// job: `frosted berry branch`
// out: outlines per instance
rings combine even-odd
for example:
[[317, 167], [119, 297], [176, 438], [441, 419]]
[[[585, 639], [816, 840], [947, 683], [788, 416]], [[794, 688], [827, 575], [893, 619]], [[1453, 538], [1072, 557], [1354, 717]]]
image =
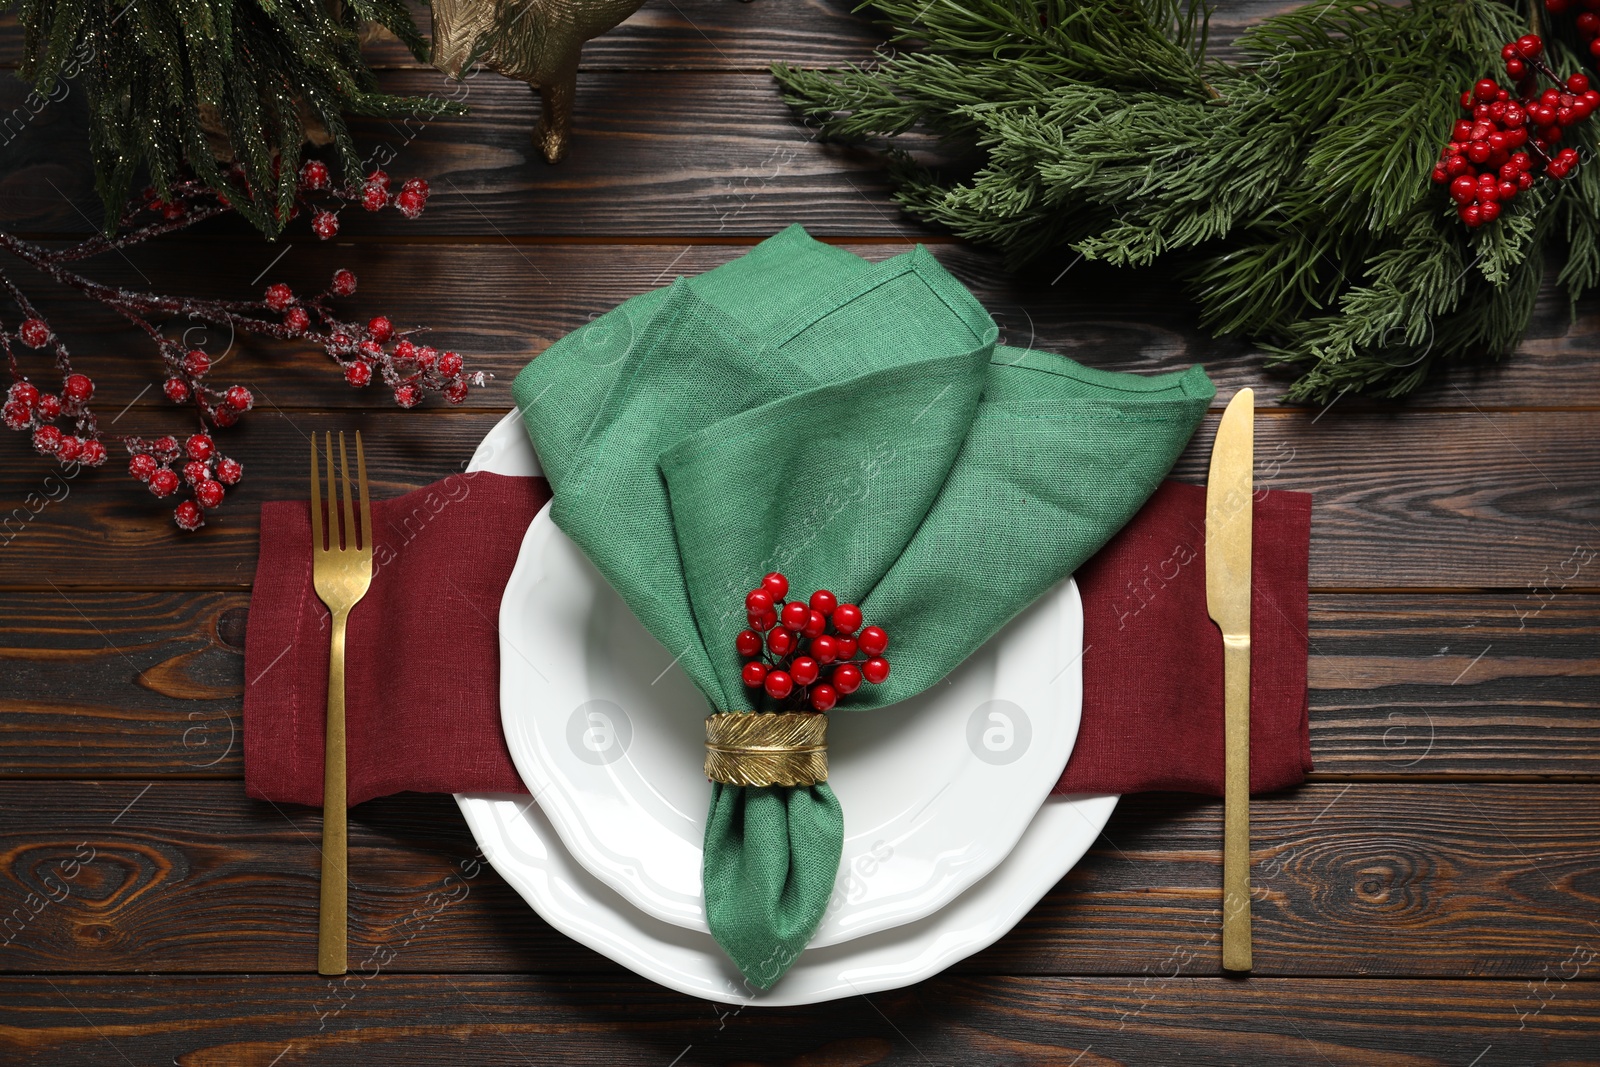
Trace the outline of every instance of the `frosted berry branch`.
[[[188, 497], [177, 504], [173, 519], [182, 529], [195, 530], [242, 477], [243, 466], [220, 452], [211, 431], [234, 425], [255, 404], [251, 391], [241, 384], [216, 385], [211, 355], [166, 336], [161, 327], [172, 318], [229, 328], [232, 332], [305, 342], [323, 349], [351, 387], [363, 388], [380, 379], [401, 408], [411, 408], [435, 391], [457, 405], [488, 376], [466, 370], [461, 355], [417, 342], [423, 328], [400, 329], [384, 314], [362, 322], [341, 318], [332, 301], [355, 294], [358, 279], [347, 269], [336, 270], [324, 291], [298, 295], [284, 282], [271, 283], [257, 300], [212, 300], [137, 290], [101, 283], [80, 273], [75, 264], [107, 252], [122, 250], [235, 210], [226, 197], [192, 181], [177, 184], [164, 199], [150, 189], [126, 208], [114, 235], [97, 235], [68, 248], [48, 248], [0, 231], [0, 247], [53, 281], [115, 311], [152, 341], [163, 366], [162, 392], [169, 402], [187, 408], [195, 423], [183, 440], [169, 434], [151, 439], [103, 433], [90, 403], [96, 388], [91, 378], [75, 370], [66, 343], [24, 292], [1, 270], [0, 291], [20, 316], [14, 329], [0, 312], [0, 345], [11, 381], [0, 414], [7, 428], [30, 433], [33, 449], [63, 464], [98, 467], [108, 459], [107, 442], [121, 443], [130, 455], [129, 473], [159, 498], [169, 498], [187, 485]], [[338, 234], [340, 212], [355, 205], [373, 213], [392, 206], [409, 220], [420, 216], [430, 193], [426, 182], [413, 177], [392, 193], [388, 175], [376, 170], [355, 188], [333, 189], [326, 164], [311, 160], [301, 168], [291, 219], [308, 212], [312, 231], [325, 240]], [[49, 354], [52, 366], [32, 370], [45, 387], [33, 381], [18, 352]]]

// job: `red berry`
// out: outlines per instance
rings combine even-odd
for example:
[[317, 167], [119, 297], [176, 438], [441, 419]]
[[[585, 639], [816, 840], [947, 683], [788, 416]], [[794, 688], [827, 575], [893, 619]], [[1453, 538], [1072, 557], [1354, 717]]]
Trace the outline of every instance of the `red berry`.
[[421, 392], [412, 384], [403, 384], [396, 387], [394, 393], [395, 401], [400, 407], [408, 409], [414, 407], [421, 399]]
[[781, 601], [787, 594], [789, 587], [788, 580], [781, 572], [771, 572], [764, 576], [761, 584], [772, 596], [775, 602]]
[[274, 283], [265, 290], [265, 302], [270, 309], [279, 312], [284, 311], [294, 303], [294, 297], [290, 287], [282, 283]]
[[316, 160], [310, 160], [303, 165], [299, 174], [299, 180], [301, 188], [307, 191], [319, 191], [327, 189], [329, 185], [329, 171], [325, 164]]
[[128, 459], [128, 473], [141, 482], [149, 482], [151, 474], [155, 474], [155, 456], [147, 456], [143, 453], [136, 453]]
[[209, 370], [211, 365], [208, 355], [203, 351], [197, 349], [189, 351], [183, 361], [183, 370], [192, 377], [197, 378], [204, 376]]
[[1519, 55], [1526, 59], [1531, 59], [1539, 55], [1543, 50], [1543, 44], [1540, 37], [1531, 34], [1520, 37], [1515, 43], [1516, 49]]
[[433, 367], [438, 360], [438, 351], [430, 346], [424, 346], [415, 351], [415, 357], [418, 367], [425, 371]]
[[762, 685], [768, 674], [768, 667], [760, 661], [753, 661], [745, 664], [742, 670], [742, 679], [745, 686], [754, 688]]
[[464, 380], [458, 379], [445, 386], [443, 392], [448, 401], [453, 404], [460, 404], [467, 398], [469, 390], [468, 383]]
[[1463, 91], [1459, 99], [1462, 107], [1469, 109], [1473, 106], [1473, 93], [1471, 89]]
[[832, 674], [832, 684], [838, 692], [847, 695], [855, 692], [860, 686], [862, 682], [862, 672], [855, 664], [844, 663], [836, 666]]
[[313, 233], [323, 240], [328, 240], [337, 235], [339, 231], [339, 222], [336, 214], [325, 210], [320, 210], [312, 217], [311, 228]]
[[224, 485], [217, 481], [208, 479], [200, 482], [195, 489], [195, 497], [200, 506], [207, 509], [213, 509], [220, 505], [225, 495]]
[[1521, 58], [1513, 57], [1505, 61], [1505, 68], [1508, 75], [1512, 78], [1518, 80], [1522, 79], [1527, 73], [1527, 68], [1525, 63]]
[[41, 454], [50, 455], [55, 453], [63, 436], [60, 430], [52, 425], [45, 425], [35, 428], [32, 437], [32, 442], [35, 449]]
[[217, 426], [226, 428], [234, 425], [238, 419], [238, 411], [224, 404], [213, 407], [208, 405], [206, 409]]
[[831, 686], [826, 684], [820, 684], [810, 690], [810, 702], [815, 711], [826, 712], [836, 705], [839, 693]]
[[870, 657], [880, 656], [886, 649], [889, 642], [887, 633], [881, 628], [877, 626], [869, 626], [860, 633], [859, 643], [861, 651]]
[[453, 377], [462, 370], [462, 357], [454, 352], [448, 351], [439, 356], [437, 365], [439, 373], [446, 377]]
[[75, 461], [79, 456], [84, 442], [76, 436], [62, 434], [56, 443], [55, 454], [60, 461], [67, 463]]
[[346, 297], [354, 294], [357, 287], [357, 279], [353, 273], [345, 269], [339, 269], [334, 273], [331, 285], [331, 289], [335, 295]]
[[8, 395], [11, 400], [19, 403], [25, 407], [32, 407], [39, 398], [40, 394], [38, 390], [32, 383], [25, 381], [16, 381], [10, 388]]
[[7, 427], [13, 430], [21, 430], [32, 421], [32, 412], [29, 406], [14, 400], [8, 400], [0, 411], [0, 415]]
[[768, 695], [776, 700], [785, 699], [793, 690], [793, 679], [789, 674], [781, 670], [774, 670], [767, 673], [764, 680], [764, 686]]
[[774, 601], [770, 594], [764, 589], [757, 589], [749, 592], [746, 598], [745, 605], [748, 613], [758, 614], [774, 608]]
[[778, 621], [776, 612], [770, 610], [758, 615], [748, 615], [748, 621], [751, 628], [763, 633], [773, 630]]
[[179, 527], [187, 531], [194, 531], [204, 524], [203, 513], [198, 505], [193, 501], [186, 500], [178, 505], [174, 513], [174, 520]]
[[195, 458], [185, 463], [182, 469], [184, 481], [193, 486], [209, 478], [210, 474], [209, 464]]
[[781, 657], [787, 655], [795, 649], [797, 642], [793, 632], [782, 628], [774, 628], [769, 634], [767, 640], [767, 646], [773, 654]]
[[1481, 211], [1476, 204], [1471, 204], [1460, 208], [1458, 213], [1462, 221], [1468, 226], [1474, 228], [1481, 225], [1482, 221]]
[[179, 480], [177, 475], [169, 468], [162, 467], [153, 472], [148, 479], [148, 484], [151, 492], [158, 497], [168, 496], [178, 488]]
[[786, 604], [782, 610], [781, 617], [782, 624], [786, 629], [798, 632], [806, 628], [811, 613], [805, 604], [798, 602], [791, 602]]
[[368, 364], [360, 362], [353, 362], [345, 366], [344, 375], [347, 383], [354, 387], [363, 387], [369, 384], [371, 380], [371, 369]]
[[853, 634], [861, 624], [863, 618], [861, 610], [858, 606], [852, 603], [845, 603], [837, 606], [832, 613], [832, 623], [837, 633], [846, 635]]
[[1490, 145], [1483, 141], [1475, 141], [1468, 144], [1465, 151], [1467, 158], [1474, 163], [1481, 164], [1488, 160], [1491, 153]]
[[379, 168], [373, 170], [366, 178], [364, 184], [374, 186], [381, 189], [387, 190], [390, 182], [390, 179], [386, 172]]
[[242, 477], [242, 465], [236, 460], [229, 458], [221, 458], [217, 464], [216, 475], [217, 479], [226, 485], [236, 485]]
[[1497, 83], [1492, 79], [1485, 78], [1478, 81], [1474, 87], [1473, 96], [1476, 101], [1486, 103], [1494, 100], [1499, 87]]
[[824, 634], [814, 638], [811, 643], [810, 650], [812, 654], [820, 663], [827, 664], [833, 662], [837, 657], [837, 649], [835, 637]]
[[92, 380], [83, 374], [75, 373], [67, 376], [63, 385], [62, 393], [66, 398], [80, 403], [89, 400], [95, 390]]
[[405, 183], [395, 200], [396, 206], [406, 218], [413, 219], [420, 216], [426, 205], [430, 190], [427, 182], [420, 178], [412, 178]]
[[309, 327], [310, 321], [309, 315], [303, 308], [293, 307], [285, 315], [284, 321], [285, 325], [293, 334], [298, 335], [302, 333]]
[[825, 589], [818, 590], [811, 595], [809, 602], [811, 608], [825, 616], [829, 616], [838, 605], [838, 601], [834, 594]]
[[166, 380], [163, 386], [163, 390], [168, 399], [175, 403], [181, 403], [187, 400], [189, 396], [189, 387], [181, 378], [173, 377]]
[[156, 439], [151, 443], [151, 447], [163, 458], [175, 458], [178, 447], [176, 440], [171, 436], [165, 435]]
[[42, 394], [35, 403], [34, 407], [41, 420], [49, 421], [58, 417], [62, 409], [62, 404], [60, 398], [53, 394]]
[[820, 666], [816, 659], [809, 656], [799, 656], [793, 661], [790, 671], [793, 680], [800, 685], [805, 686], [814, 683], [820, 673]]
[[192, 435], [185, 441], [185, 452], [190, 458], [203, 461], [211, 458], [215, 453], [215, 443], [210, 436], [202, 433]]
[[407, 191], [419, 194], [425, 197], [429, 195], [430, 191], [429, 183], [425, 179], [418, 177], [414, 177], [407, 180], [402, 187], [402, 191]]
[[760, 635], [749, 628], [740, 632], [736, 637], [736, 649], [740, 655], [749, 658], [757, 655], [762, 651], [763, 643]]
[[1498, 184], [1499, 198], [1502, 202], [1513, 199], [1519, 191], [1517, 186], [1514, 180], [1507, 181], [1503, 180]]
[[1454, 179], [1449, 190], [1451, 198], [1461, 205], [1470, 204], [1475, 197], [1476, 189], [1476, 182], [1470, 177], [1463, 175]]
[[855, 657], [858, 647], [858, 641], [856, 637], [850, 636], [835, 636], [834, 641], [837, 661], [847, 661]]
[[827, 618], [820, 612], [813, 609], [809, 611], [808, 618], [803, 630], [805, 636], [814, 638], [824, 633], [827, 625]]
[[236, 385], [229, 388], [225, 394], [226, 403], [237, 412], [248, 412], [253, 406], [253, 396], [247, 388]]
[[1445, 184], [1449, 179], [1449, 173], [1441, 166], [1435, 166], [1431, 173], [1431, 180], [1436, 184]]
[[381, 344], [387, 342], [393, 334], [393, 324], [387, 317], [379, 315], [372, 318], [368, 324], [368, 333], [373, 340]]
[[371, 213], [381, 210], [389, 203], [389, 196], [385, 189], [378, 185], [370, 182], [362, 188], [362, 207]]
[[44, 347], [51, 339], [51, 331], [48, 325], [44, 320], [37, 318], [29, 318], [22, 323], [18, 331], [20, 339], [28, 346], [35, 349]]
[[81, 465], [92, 467], [97, 467], [103, 464], [107, 458], [107, 452], [104, 446], [99, 440], [93, 439], [83, 440], [78, 460]]
[[890, 663], [882, 657], [874, 657], [864, 662], [861, 667], [862, 673], [866, 680], [874, 685], [882, 683], [888, 676], [890, 672]]

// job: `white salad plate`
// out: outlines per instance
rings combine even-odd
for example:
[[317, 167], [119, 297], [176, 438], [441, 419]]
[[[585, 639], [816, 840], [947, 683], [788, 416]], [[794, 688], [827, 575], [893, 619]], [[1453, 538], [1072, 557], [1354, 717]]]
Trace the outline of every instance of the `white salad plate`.
[[[523, 796], [457, 794], [456, 799], [476, 840], [493, 866], [547, 922], [581, 943], [665, 987], [714, 1001], [779, 1006], [811, 1003], [905, 986], [924, 979], [1001, 938], [1084, 854], [1107, 822], [1117, 799], [1111, 796], [1051, 797], [1033, 814], [1010, 853], [985, 877], [929, 916], [831, 946], [811, 945], [771, 991], [761, 992], [748, 983], [707, 933], [660, 920], [641, 912], [575, 860], [540, 805]], [[468, 468], [521, 476], [538, 475], [540, 467], [514, 411], [481, 444]], [[867, 854], [841, 877], [869, 886], [892, 861]], [[998, 743], [1005, 731], [992, 719], [989, 727]]]
[[[545, 509], [531, 522], [499, 611], [502, 722], [513, 762], [574, 860], [649, 917], [706, 933], [701, 866], [710, 788], [703, 774], [705, 698]], [[1058, 778], [1076, 736], [1081, 705], [1082, 608], [1075, 583], [1068, 579], [1027, 609], [941, 683], [916, 697], [885, 708], [852, 715], [846, 702], [829, 715], [829, 782], [844, 812], [844, 849], [832, 900], [810, 945], [821, 948], [918, 920], [937, 912], [997, 866], [1010, 853]]]

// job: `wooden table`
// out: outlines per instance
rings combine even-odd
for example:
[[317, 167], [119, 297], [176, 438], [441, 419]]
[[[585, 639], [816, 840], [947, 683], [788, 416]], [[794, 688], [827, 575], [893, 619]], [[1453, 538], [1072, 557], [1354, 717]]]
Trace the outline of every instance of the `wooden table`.
[[[458, 411], [435, 404], [408, 414], [343, 386], [320, 354], [292, 346], [237, 345], [222, 367], [257, 391], [258, 407], [223, 443], [247, 465], [246, 482], [201, 534], [180, 537], [146, 492], [114, 470], [63, 481], [10, 435], [0, 441], [0, 658], [0, 971], [0, 1061], [9, 1064], [871, 1064], [1504, 1064], [1600, 1062], [1600, 424], [1600, 316], [1547, 288], [1522, 351], [1504, 365], [1451, 372], [1403, 405], [1345, 399], [1326, 409], [1274, 406], [1284, 387], [1245, 346], [1206, 339], [1167, 275], [1075, 268], [1061, 278], [1009, 279], [994, 258], [902, 218], [868, 154], [816, 142], [784, 109], [764, 68], [771, 59], [818, 65], [867, 57], [880, 37], [835, 0], [651, 0], [635, 19], [589, 47], [570, 159], [552, 169], [529, 151], [535, 104], [524, 87], [486, 74], [455, 90], [473, 110], [467, 118], [362, 126], [362, 142], [392, 151], [391, 174], [430, 178], [436, 197], [420, 222], [353, 218], [333, 248], [296, 233], [276, 248], [238, 229], [211, 229], [94, 264], [103, 278], [234, 297], [277, 279], [315, 288], [338, 265], [362, 279], [350, 308], [423, 323], [499, 378]], [[874, 259], [923, 241], [994, 310], [1012, 344], [1031, 343], [1101, 367], [1151, 372], [1203, 361], [1225, 397], [1247, 384], [1264, 394], [1257, 439], [1262, 483], [1316, 493], [1311, 606], [1313, 777], [1304, 787], [1254, 804], [1255, 975], [1239, 981], [1219, 976], [1220, 804], [1177, 794], [1127, 798], [1088, 857], [1003, 941], [920, 986], [806, 1009], [730, 1011], [661, 990], [550, 930], [485, 866], [449, 798], [406, 794], [352, 812], [352, 975], [335, 982], [315, 976], [318, 813], [246, 800], [241, 783], [242, 653], [261, 501], [302, 493], [307, 432], [364, 428], [379, 494], [390, 495], [455, 471], [509, 403], [507, 382], [532, 354], [632, 293], [714, 266], [792, 221]], [[80, 235], [99, 214], [87, 167], [77, 93], [46, 108], [0, 150], [0, 221], [15, 232]], [[44, 304], [98, 383], [103, 411], [130, 406], [116, 429], [173, 426], [175, 415], [142, 390], [157, 372], [148, 344], [111, 319], [41, 287]], [[384, 52], [390, 89], [449, 94], [441, 76]], [[1176, 472], [1200, 480], [1216, 414]], [[1218, 16], [1223, 34], [1274, 5], [1237, 3]], [[16, 64], [16, 28], [0, 37], [0, 61]], [[6, 80], [0, 115], [20, 105], [23, 90]]]

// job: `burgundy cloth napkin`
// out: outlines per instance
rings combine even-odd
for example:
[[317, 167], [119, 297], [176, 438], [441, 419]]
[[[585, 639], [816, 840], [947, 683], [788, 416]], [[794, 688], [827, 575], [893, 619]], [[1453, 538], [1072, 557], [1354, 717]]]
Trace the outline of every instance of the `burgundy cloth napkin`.
[[[393, 500], [374, 502], [374, 574], [370, 591], [352, 612], [347, 641], [348, 796], [351, 804], [402, 790], [429, 792], [526, 792], [506, 749], [499, 714], [498, 608], [526, 528], [550, 494], [545, 479], [461, 473]], [[1084, 703], [1079, 736], [1056, 793], [1107, 793], [1172, 790], [1222, 794], [1222, 645], [1204, 607], [1204, 488], [1167, 482], [1121, 532], [1077, 574], [1085, 610]], [[304, 500], [263, 505], [258, 563], [247, 630], [244, 746], [248, 795], [277, 802], [320, 804], [329, 616], [312, 589], [309, 512]], [[1255, 506], [1252, 624], [1252, 790], [1263, 793], [1297, 784], [1311, 767], [1307, 715], [1307, 575], [1311, 497], [1301, 493], [1259, 492]]]

